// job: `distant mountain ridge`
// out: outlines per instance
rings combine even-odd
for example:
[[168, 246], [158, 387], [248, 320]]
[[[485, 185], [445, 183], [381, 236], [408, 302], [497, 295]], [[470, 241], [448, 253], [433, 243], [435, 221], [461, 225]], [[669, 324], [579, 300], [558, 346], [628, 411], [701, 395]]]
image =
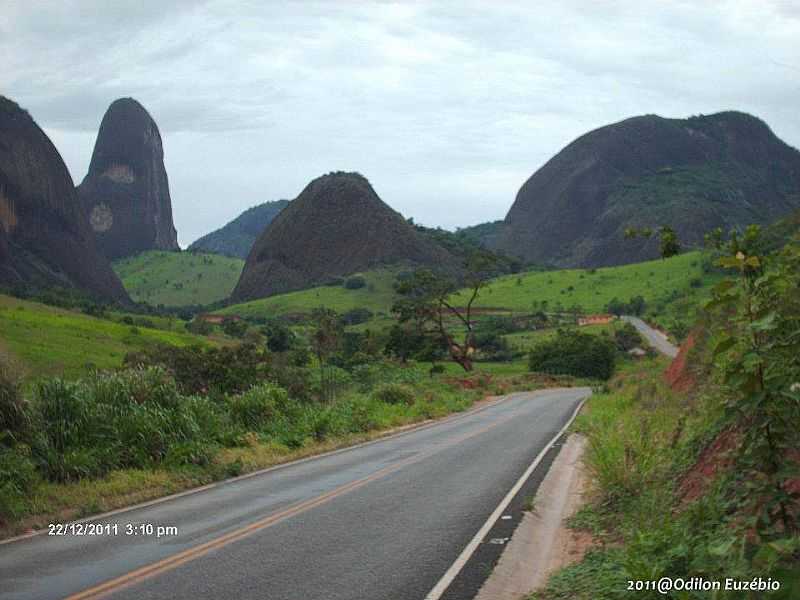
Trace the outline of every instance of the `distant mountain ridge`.
[[281, 211], [289, 204], [289, 200], [281, 200], [266, 202], [250, 208], [222, 227], [203, 236], [194, 242], [188, 247], [188, 251], [197, 251], [208, 252], [246, 259], [254, 243], [264, 230]]
[[774, 221], [800, 207], [800, 153], [776, 137], [763, 121], [742, 112], [726, 112], [677, 120], [651, 115], [636, 117], [596, 129], [573, 141], [532, 175], [521, 188], [504, 222], [501, 235], [490, 244], [529, 261], [564, 266], [590, 267], [637, 262], [658, 256], [658, 240], [625, 240], [624, 228], [668, 225], [674, 227], [685, 245], [701, 245], [704, 233], [716, 227], [729, 228]]
[[76, 288], [102, 300], [126, 303], [130, 301], [121, 283], [106, 260], [98, 253], [88, 221], [77, 196], [73, 181], [59, 153], [50, 140], [28, 113], [8, 98], [0, 96], [0, 283], [6, 287], [42, 289], [51, 287]]
[[365, 177], [357, 173], [334, 172], [315, 179], [271, 222], [252, 248], [239, 281], [232, 295], [233, 301], [240, 302], [301, 289], [322, 283], [332, 277], [346, 275], [380, 266], [405, 262], [450, 270], [457, 269], [458, 260], [442, 247], [419, 233], [399, 214], [381, 200]]

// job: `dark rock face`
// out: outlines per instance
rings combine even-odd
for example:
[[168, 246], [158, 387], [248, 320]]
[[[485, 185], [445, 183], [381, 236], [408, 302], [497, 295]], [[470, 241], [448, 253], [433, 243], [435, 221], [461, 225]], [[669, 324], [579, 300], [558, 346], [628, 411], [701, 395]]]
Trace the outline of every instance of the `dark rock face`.
[[27, 112], [10, 100], [0, 96], [0, 283], [7, 286], [51, 287], [56, 286], [81, 288], [99, 299], [130, 302], [121, 283], [106, 260], [96, 252], [93, 236], [77, 196], [72, 179], [56, 148]]
[[770, 223], [800, 206], [800, 152], [779, 140], [761, 120], [743, 113], [725, 112], [686, 119], [667, 119], [652, 115], [633, 118], [592, 131], [574, 141], [537, 171], [520, 190], [506, 218], [504, 232], [494, 246], [533, 262], [590, 267], [641, 261], [658, 257], [658, 240], [624, 240], [624, 228], [669, 225], [676, 229], [684, 245], [700, 245], [706, 232], [719, 226], [725, 229], [756, 223]]
[[158, 127], [142, 105], [132, 98], [123, 98], [113, 102], [103, 117], [88, 172], [78, 189], [78, 193], [97, 241], [98, 247], [108, 259], [127, 257], [149, 249], [179, 250], [176, 231], [174, 227], [167, 175], [164, 167], [162, 142]]
[[208, 252], [246, 259], [253, 245], [264, 230], [281, 211], [289, 204], [289, 200], [279, 200], [261, 204], [250, 208], [222, 227], [200, 238], [189, 246], [188, 251], [197, 251]]
[[243, 301], [310, 287], [322, 283], [330, 277], [346, 275], [382, 265], [404, 262], [452, 270], [455, 259], [444, 249], [417, 233], [402, 217], [379, 198], [367, 180], [359, 174], [337, 172], [314, 179], [271, 223], [253, 246], [232, 297], [235, 301]]

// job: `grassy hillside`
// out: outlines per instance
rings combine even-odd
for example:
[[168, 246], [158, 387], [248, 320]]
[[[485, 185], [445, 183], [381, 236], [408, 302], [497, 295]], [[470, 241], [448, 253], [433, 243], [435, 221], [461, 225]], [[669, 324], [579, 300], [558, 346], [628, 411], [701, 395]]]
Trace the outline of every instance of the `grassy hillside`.
[[[703, 273], [701, 252], [690, 252], [665, 260], [657, 260], [615, 267], [532, 272], [501, 277], [494, 280], [482, 291], [476, 306], [503, 308], [521, 312], [538, 310], [542, 301], [546, 301], [548, 310], [578, 306], [586, 312], [603, 312], [609, 301], [615, 298], [626, 302], [632, 297], [641, 295], [651, 307], [672, 299], [677, 291], [682, 295], [708, 286], [711, 278]], [[461, 293], [456, 298], [459, 303], [466, 303], [467, 293]]]
[[245, 262], [239, 258], [203, 253], [148, 251], [136, 256], [116, 261], [113, 266], [131, 297], [136, 301], [145, 302], [152, 305], [181, 306], [196, 304], [209, 304], [226, 298], [235, 286]]
[[84, 373], [87, 365], [93, 365], [99, 368], [111, 368], [120, 366], [126, 353], [157, 343], [167, 343], [180, 346], [198, 343], [207, 344], [208, 339], [185, 333], [152, 328], [133, 326], [7, 296], [0, 294], [0, 350], [4, 350], [20, 363], [27, 376], [52, 375], [77, 376]]
[[255, 318], [279, 316], [295, 313], [309, 313], [316, 308], [323, 307], [342, 313], [355, 308], [366, 308], [376, 313], [388, 313], [394, 300], [393, 284], [399, 271], [398, 269], [380, 269], [360, 274], [366, 280], [366, 285], [359, 289], [348, 289], [343, 286], [325, 286], [273, 296], [230, 306], [217, 312]]
[[[546, 302], [546, 310], [553, 311], [579, 306], [584, 313], [604, 312], [609, 301], [615, 298], [627, 303], [632, 297], [641, 295], [646, 300], [648, 317], [665, 327], [672, 327], [676, 320], [687, 321], [692, 319], [696, 309], [708, 295], [710, 287], [720, 276], [704, 272], [702, 253], [690, 252], [669, 259], [591, 270], [574, 269], [523, 273], [496, 278], [482, 291], [476, 304], [480, 308], [495, 308], [518, 313], [528, 313], [541, 309], [541, 302]], [[354, 308], [365, 307], [377, 314], [388, 314], [394, 299], [393, 284], [398, 270], [385, 269], [363, 273], [368, 285], [358, 290], [349, 290], [343, 287], [319, 287], [230, 306], [218, 312], [225, 314], [264, 318], [295, 313], [309, 313], [315, 308], [323, 306], [342, 313]], [[464, 304], [468, 296], [462, 292], [456, 296], [455, 304]], [[377, 322], [373, 320], [367, 325], [373, 328]]]

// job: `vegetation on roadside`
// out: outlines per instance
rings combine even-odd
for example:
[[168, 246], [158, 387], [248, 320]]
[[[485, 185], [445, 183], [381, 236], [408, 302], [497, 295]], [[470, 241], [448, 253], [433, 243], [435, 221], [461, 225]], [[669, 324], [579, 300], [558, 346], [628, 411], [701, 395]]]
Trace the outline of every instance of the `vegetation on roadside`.
[[720, 265], [734, 274], [719, 284], [692, 334], [695, 346], [683, 361], [683, 378], [693, 383], [689, 392], [672, 390], [663, 379], [664, 361], [650, 360], [645, 368], [627, 367], [610, 382], [607, 392], [593, 395], [574, 427], [589, 438], [585, 460], [595, 483], [590, 501], [572, 520], [572, 527], [590, 532], [595, 543], [582, 561], [559, 571], [536, 597], [541, 600], [595, 598], [664, 597], [655, 591], [628, 591], [628, 582], [697, 577], [709, 581], [778, 581], [780, 591], [704, 590], [673, 591], [669, 598], [800, 598], [800, 371], [800, 305], [797, 292], [800, 281], [800, 242], [792, 242], [776, 254], [763, 254], [757, 227], [719, 243]]
[[575, 331], [565, 331], [559, 331], [554, 338], [540, 343], [533, 348], [529, 355], [529, 367], [531, 371], [569, 375], [607, 380], [613, 375], [615, 369], [617, 348], [611, 339]]
[[[424, 368], [376, 362], [339, 372], [336, 401], [319, 402], [320, 382], [307, 372], [311, 388], [309, 399], [287, 393], [266, 366], [264, 372], [251, 376], [252, 385], [240, 391], [226, 392], [218, 386], [213, 394], [184, 391], [185, 383], [161, 366], [140, 366], [116, 372], [100, 372], [73, 382], [57, 378], [41, 380], [31, 395], [24, 394], [7, 367], [0, 375], [0, 521], [6, 535], [26, 526], [40, 526], [56, 513], [63, 519], [89, 514], [259, 468], [362, 439], [367, 439], [373, 432], [466, 409], [481, 391], [468, 391], [439, 379], [432, 380]], [[239, 378], [231, 374], [230, 384]]]

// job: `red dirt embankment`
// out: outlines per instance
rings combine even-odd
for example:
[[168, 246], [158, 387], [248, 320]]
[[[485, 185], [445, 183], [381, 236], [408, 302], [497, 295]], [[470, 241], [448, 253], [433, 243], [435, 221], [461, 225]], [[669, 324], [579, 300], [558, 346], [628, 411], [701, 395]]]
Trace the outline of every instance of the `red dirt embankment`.
[[695, 334], [691, 332], [680, 347], [678, 354], [664, 373], [665, 382], [675, 391], [682, 392], [686, 392], [693, 388], [696, 382], [689, 368], [688, 360], [688, 356], [690, 352], [695, 345]]
[[[682, 478], [678, 487], [678, 495], [683, 506], [705, 494], [718, 473], [729, 469], [733, 466], [735, 450], [741, 442], [742, 434], [741, 426], [723, 430], [702, 450], [695, 463]], [[678, 354], [664, 373], [664, 379], [671, 389], [680, 393], [688, 393], [696, 387], [697, 381], [688, 361], [688, 355], [695, 346], [698, 332], [691, 332], [681, 347]], [[800, 493], [800, 478], [787, 482], [785, 491], [789, 493]], [[788, 453], [790, 459], [800, 463], [800, 451], [794, 450]]]

